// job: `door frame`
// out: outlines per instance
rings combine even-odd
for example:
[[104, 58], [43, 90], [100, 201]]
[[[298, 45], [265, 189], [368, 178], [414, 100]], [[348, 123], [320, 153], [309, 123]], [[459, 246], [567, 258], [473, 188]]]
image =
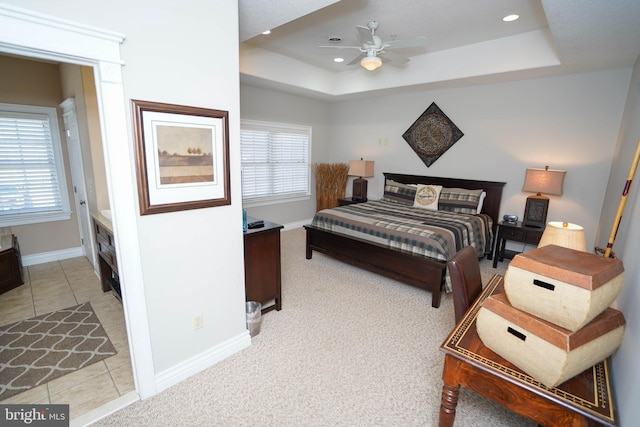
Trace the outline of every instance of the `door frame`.
[[144, 291], [137, 223], [137, 190], [133, 187], [136, 180], [132, 168], [127, 167], [114, 170], [117, 165], [133, 165], [131, 143], [127, 125], [129, 121], [124, 94], [122, 78], [122, 60], [120, 56], [120, 45], [126, 38], [121, 34], [67, 21], [55, 17], [0, 3], [0, 52], [21, 56], [93, 67], [94, 72], [110, 202], [113, 213], [116, 251], [121, 278], [126, 285], [123, 289], [123, 306], [134, 379], [137, 392], [142, 399], [155, 395], [157, 391]]

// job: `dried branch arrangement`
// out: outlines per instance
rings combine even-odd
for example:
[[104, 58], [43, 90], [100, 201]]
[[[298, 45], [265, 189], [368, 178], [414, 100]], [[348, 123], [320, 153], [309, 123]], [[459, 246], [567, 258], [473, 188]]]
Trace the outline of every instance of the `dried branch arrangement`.
[[317, 211], [338, 206], [338, 199], [345, 197], [346, 189], [346, 185], [348, 178], [349, 165], [344, 163], [316, 163], [311, 166], [315, 176], [316, 190], [316, 209]]

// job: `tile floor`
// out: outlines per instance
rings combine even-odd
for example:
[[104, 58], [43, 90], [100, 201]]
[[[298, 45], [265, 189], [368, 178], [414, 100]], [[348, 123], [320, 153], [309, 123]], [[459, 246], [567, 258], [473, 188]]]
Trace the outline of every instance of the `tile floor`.
[[102, 293], [100, 282], [87, 258], [81, 257], [24, 267], [24, 285], [0, 295], [0, 325], [5, 325], [89, 301], [118, 353], [111, 357], [7, 399], [0, 403], [61, 404], [69, 404], [71, 420], [135, 390], [132, 373], [129, 349], [122, 305], [110, 292]]

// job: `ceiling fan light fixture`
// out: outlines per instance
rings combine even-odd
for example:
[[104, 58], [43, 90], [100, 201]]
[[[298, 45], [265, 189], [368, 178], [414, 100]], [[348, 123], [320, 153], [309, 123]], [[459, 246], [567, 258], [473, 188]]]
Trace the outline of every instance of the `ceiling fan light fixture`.
[[361, 59], [360, 65], [366, 69], [370, 71], [372, 71], [376, 69], [382, 65], [382, 61], [379, 57], [375, 56], [367, 56]]

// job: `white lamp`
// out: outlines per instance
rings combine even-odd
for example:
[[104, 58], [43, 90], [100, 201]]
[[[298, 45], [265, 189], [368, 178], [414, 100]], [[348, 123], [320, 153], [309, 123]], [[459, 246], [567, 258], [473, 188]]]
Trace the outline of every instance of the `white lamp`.
[[361, 158], [360, 160], [351, 160], [348, 175], [359, 177], [353, 180], [352, 199], [360, 201], [367, 201], [367, 181], [364, 177], [374, 177], [374, 161], [365, 161]]
[[586, 248], [584, 228], [582, 226], [565, 222], [556, 221], [552, 221], [547, 224], [540, 241], [538, 245], [539, 248], [551, 244], [585, 252]]
[[366, 57], [362, 58], [360, 65], [367, 69], [367, 70], [372, 71], [376, 69], [382, 65], [382, 60], [378, 57], [376, 55], [374, 51], [368, 51]]

